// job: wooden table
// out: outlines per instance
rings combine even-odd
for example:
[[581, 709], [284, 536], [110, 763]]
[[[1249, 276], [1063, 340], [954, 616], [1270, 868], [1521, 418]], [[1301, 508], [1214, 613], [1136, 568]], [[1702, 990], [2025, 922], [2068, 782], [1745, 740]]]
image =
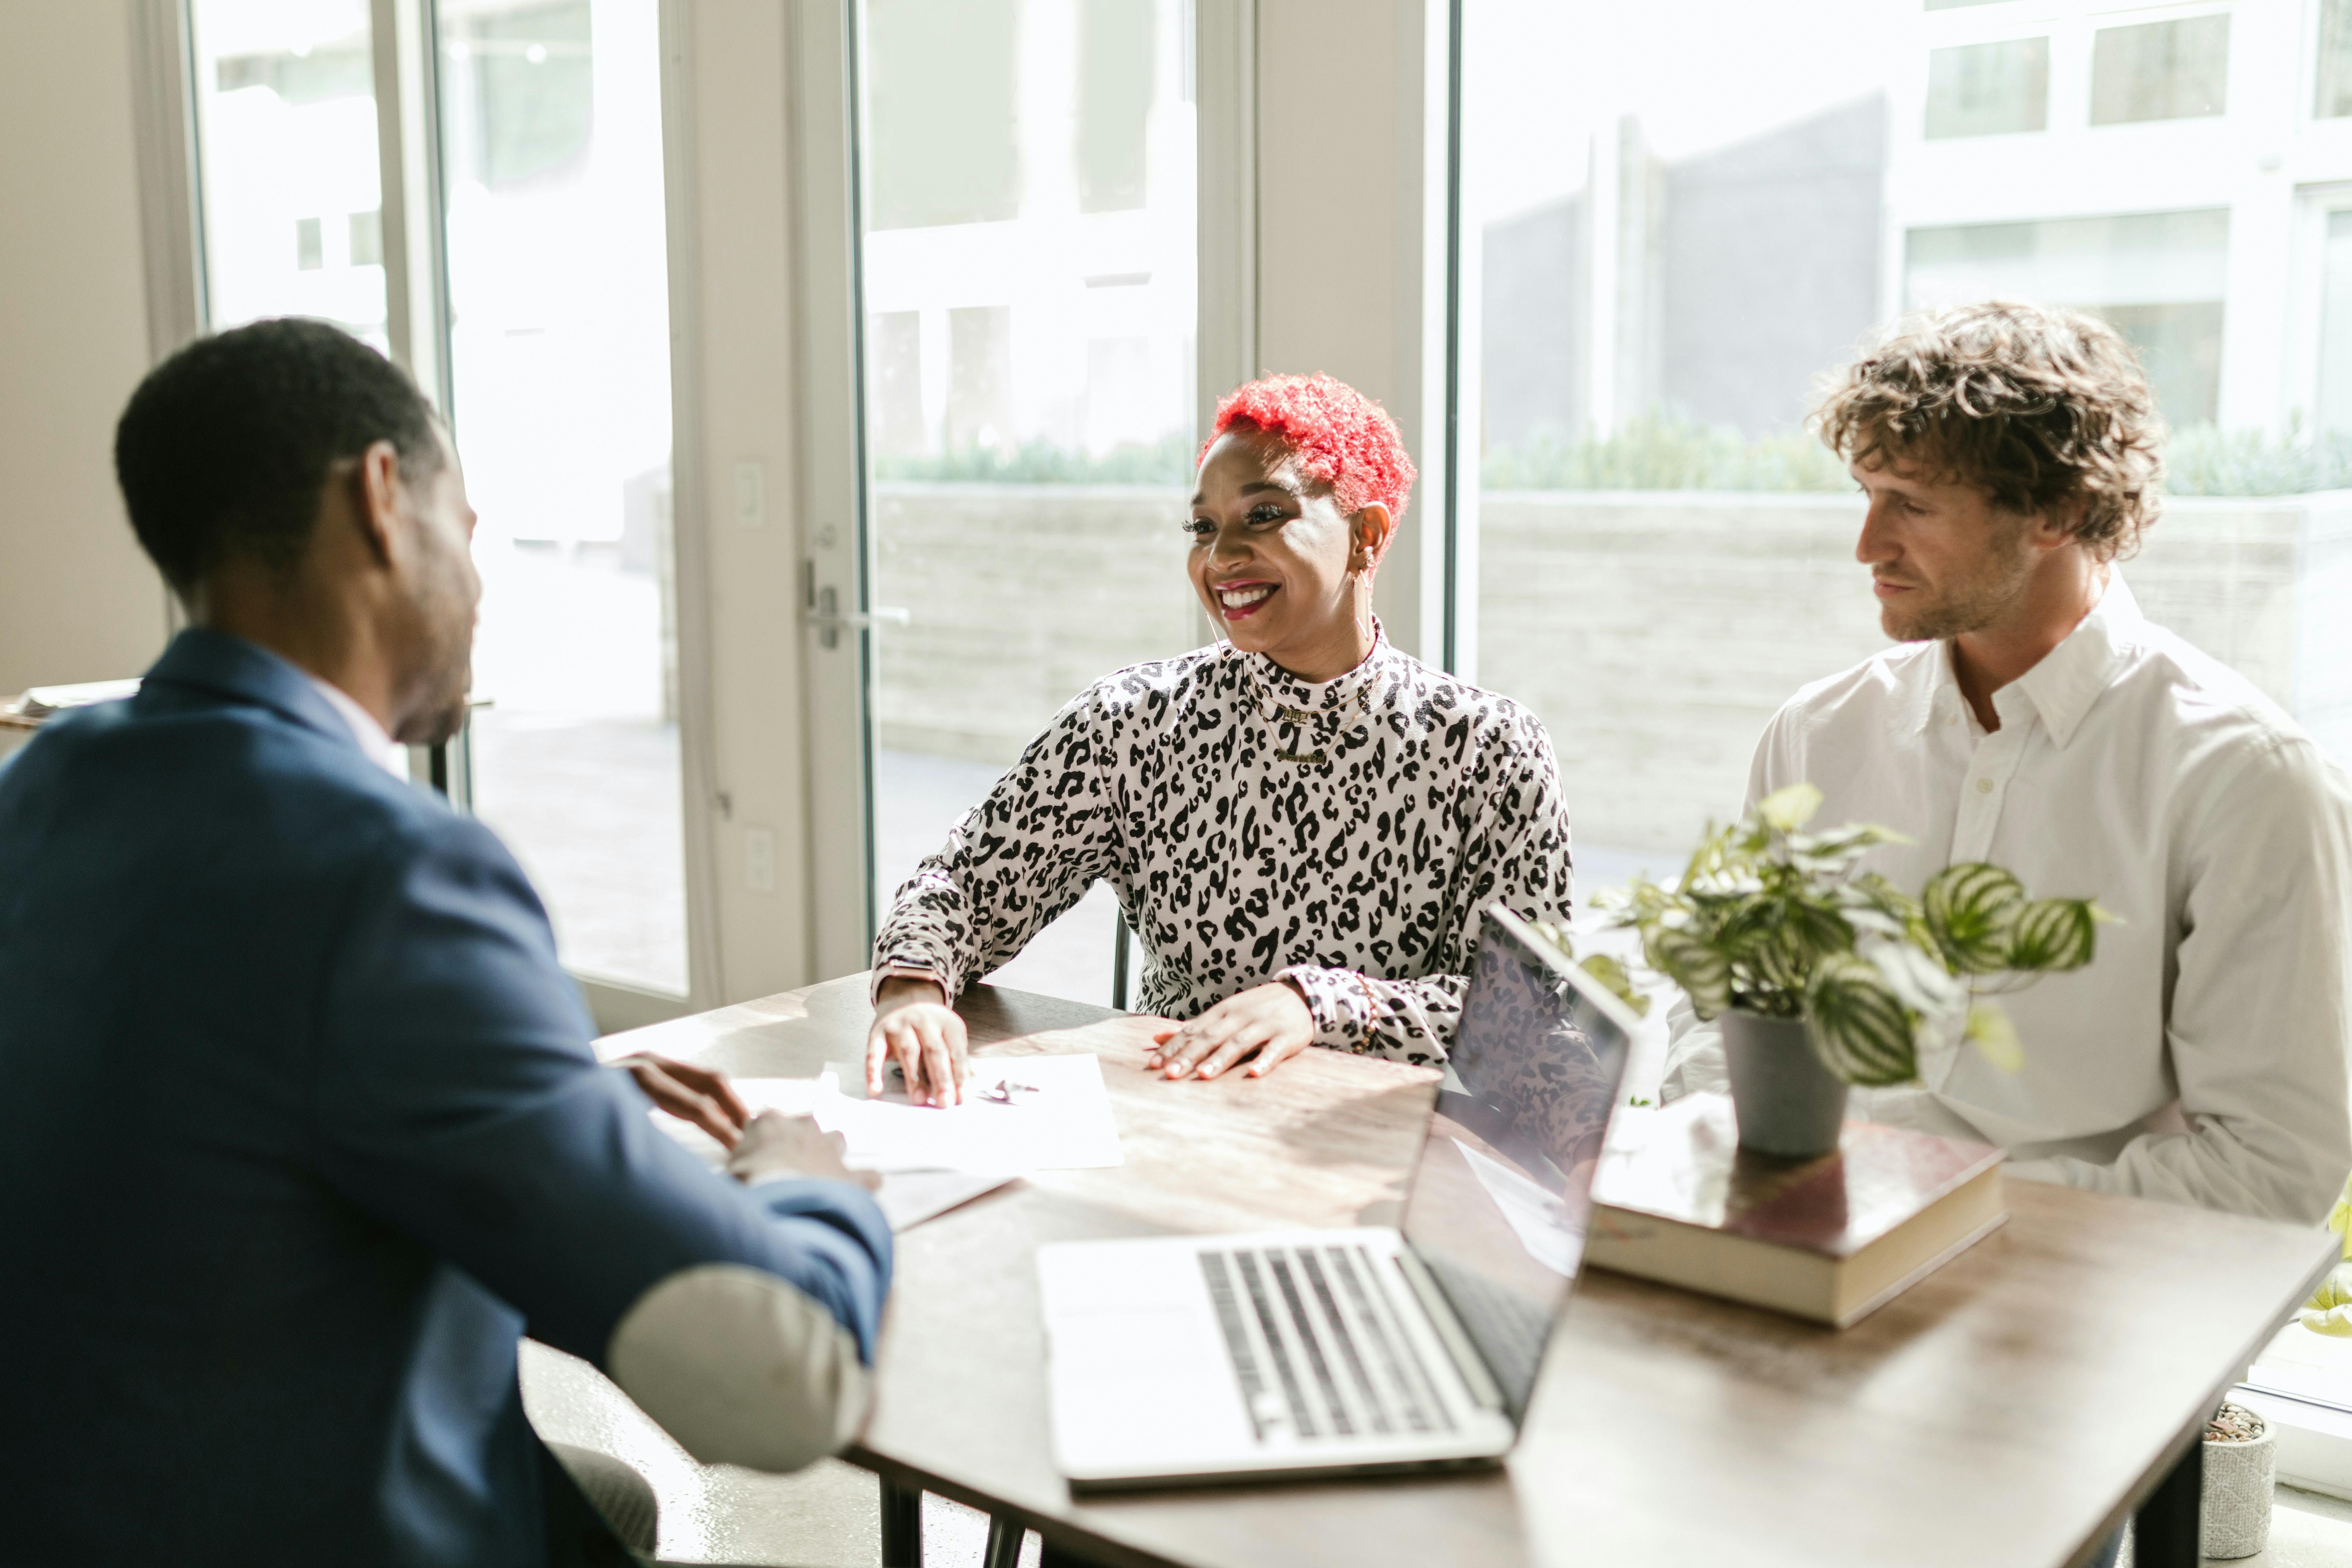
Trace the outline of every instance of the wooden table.
[[[1444, 1478], [1188, 1489], [1075, 1502], [1051, 1463], [1034, 1249], [1046, 1240], [1392, 1221], [1435, 1076], [1430, 1070], [1311, 1050], [1265, 1079], [1169, 1084], [1139, 1070], [1147, 1020], [983, 985], [959, 1005], [985, 1054], [1092, 1050], [1101, 1056], [1127, 1156], [1116, 1170], [1045, 1173], [904, 1234], [880, 1354], [875, 1416], [848, 1457], [899, 1489], [923, 1488], [1041, 1531], [1048, 1541], [1107, 1563], [1262, 1568], [1309, 1565], [1580, 1563], [2048, 1568], [2084, 1562], [2142, 1505], [2140, 1568], [2195, 1563], [2196, 1432], [2217, 1401], [2336, 1258], [2336, 1238], [2315, 1230], [2012, 1181], [2009, 1226], [1861, 1324], [1843, 1332], [1597, 1271], [1585, 1276], [1551, 1351], [1521, 1446], [1504, 1471]], [[869, 1019], [862, 975], [610, 1037], [599, 1051], [657, 1050], [746, 1076], [803, 1076], [859, 1056]]]

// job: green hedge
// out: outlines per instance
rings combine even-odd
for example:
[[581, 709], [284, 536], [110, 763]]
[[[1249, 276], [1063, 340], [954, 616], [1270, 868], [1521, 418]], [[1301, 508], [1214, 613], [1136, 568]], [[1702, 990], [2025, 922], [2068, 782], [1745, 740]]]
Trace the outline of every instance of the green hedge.
[[[1486, 452], [1480, 473], [1486, 489], [1509, 490], [1687, 490], [1835, 494], [1853, 488], [1843, 466], [1810, 435], [1795, 432], [1751, 438], [1728, 426], [1707, 426], [1680, 415], [1654, 413], [1630, 421], [1612, 436], [1569, 440], [1549, 433]], [[2177, 432], [2170, 441], [2164, 490], [2179, 496], [2261, 497], [2352, 487], [2352, 433], [2305, 437], [2294, 428], [2283, 437], [2200, 426]], [[1009, 451], [966, 448], [934, 457], [877, 458], [876, 476], [886, 480], [1048, 485], [1115, 484], [1183, 487], [1192, 481], [1194, 445], [1188, 437], [1171, 436], [1151, 446], [1129, 446], [1098, 457], [1039, 439]]]

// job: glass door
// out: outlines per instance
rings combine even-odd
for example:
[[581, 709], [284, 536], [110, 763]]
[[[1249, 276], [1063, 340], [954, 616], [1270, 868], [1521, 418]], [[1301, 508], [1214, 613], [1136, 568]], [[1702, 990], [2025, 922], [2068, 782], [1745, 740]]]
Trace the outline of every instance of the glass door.
[[[878, 911], [1062, 706], [1097, 679], [1129, 664], [1188, 650], [1203, 639], [1183, 564], [1195, 409], [1195, 136], [1187, 0], [863, 0], [858, 75], [866, 526], [874, 634], [866, 691], [873, 891]], [[996, 976], [1009, 985], [1099, 1004], [1110, 1000], [1117, 904], [1100, 883]]]
[[514, 850], [549, 905], [564, 964], [583, 977], [681, 997], [689, 988], [671, 513], [671, 410], [657, 0], [436, 0], [434, 11], [447, 269], [452, 418], [479, 521], [474, 553], [486, 585], [474, 659], [478, 708], [471, 735], [472, 806]]
[[189, 26], [202, 224], [200, 239], [205, 326], [217, 331], [270, 316], [299, 315], [329, 320], [382, 351], [388, 351], [374, 78], [368, 0], [325, 0], [293, 7], [273, 0], [191, 0]]

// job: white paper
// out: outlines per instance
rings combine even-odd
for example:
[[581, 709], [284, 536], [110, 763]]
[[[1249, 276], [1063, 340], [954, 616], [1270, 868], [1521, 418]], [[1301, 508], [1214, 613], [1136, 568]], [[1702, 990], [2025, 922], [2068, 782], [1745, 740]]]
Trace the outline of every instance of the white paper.
[[1523, 1248], [1537, 1263], [1565, 1277], [1574, 1277], [1580, 1258], [1582, 1235], [1570, 1222], [1562, 1199], [1518, 1172], [1457, 1141], [1455, 1146], [1511, 1227]]
[[[931, 1170], [900, 1170], [881, 1173], [881, 1186], [872, 1194], [894, 1232], [902, 1232], [1017, 1179], [1013, 1173]], [[753, 1114], [772, 1110], [789, 1116], [814, 1116], [823, 1101], [840, 1099], [836, 1073], [830, 1068], [815, 1079], [738, 1079], [730, 1080]], [[681, 1122], [667, 1121], [667, 1131], [692, 1137], [691, 1146], [708, 1161], [723, 1170], [726, 1153], [715, 1141]]]
[[[950, 1109], [916, 1105], [896, 1082], [879, 1100], [863, 1099], [862, 1070], [847, 1063], [828, 1066], [836, 1091], [819, 1097], [814, 1113], [819, 1127], [845, 1136], [850, 1167], [885, 1171], [944, 1170], [1005, 1176], [1040, 1169], [1108, 1168], [1123, 1163], [1116, 1124], [1097, 1058], [1087, 1052], [1053, 1056], [974, 1059], [964, 1102]], [[1001, 1082], [1015, 1085], [1011, 1104], [994, 1102], [983, 1092]]]
[[1008, 1175], [942, 1171], [908, 1171], [882, 1173], [880, 1186], [873, 1194], [894, 1233], [902, 1232], [1017, 1179]]
[[814, 1079], [758, 1078], [730, 1079], [731, 1085], [754, 1115], [772, 1109], [788, 1116], [814, 1116], [821, 1099], [838, 1092], [835, 1073], [830, 1069]]

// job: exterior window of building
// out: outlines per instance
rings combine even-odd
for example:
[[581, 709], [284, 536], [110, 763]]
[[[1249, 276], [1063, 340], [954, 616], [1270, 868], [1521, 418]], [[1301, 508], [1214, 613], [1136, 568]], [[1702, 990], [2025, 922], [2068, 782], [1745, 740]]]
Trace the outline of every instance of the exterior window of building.
[[2321, 0], [2314, 113], [2318, 119], [2352, 115], [2352, 0]]
[[2095, 34], [2090, 123], [2101, 125], [2222, 115], [2225, 110], [2231, 17], [2221, 14], [2103, 29]]
[[[877, 604], [908, 615], [878, 625], [868, 710], [876, 743], [874, 872], [877, 904], [884, 906], [1064, 704], [1095, 680], [1133, 662], [1182, 652], [1206, 640], [1185, 574], [1184, 510], [1191, 480], [1196, 254], [1194, 110], [1186, 89], [1192, 5], [1176, 0], [864, 0], [863, 116], [869, 157], [863, 259], [868, 496]], [[1116, 904], [1099, 885], [1001, 973], [1004, 984], [1096, 1003], [1110, 1000]]]
[[1912, 229], [1906, 238], [1905, 304], [1916, 309], [1994, 297], [2021, 298], [2088, 309], [2119, 328], [2138, 351], [2168, 422], [2179, 426], [2208, 427], [2218, 418], [2228, 262], [2229, 212], [2216, 210]]
[[1930, 54], [1925, 134], [1933, 140], [2043, 131], [2048, 123], [2049, 74], [2049, 38], [2032, 37], [1937, 48]]
[[2323, 435], [2352, 435], [2352, 210], [2328, 213], [2321, 260], [2320, 354], [2317, 396], [2317, 429]]
[[671, 564], [669, 345], [656, 0], [436, 0], [454, 429], [479, 521], [474, 555], [486, 585], [476, 644], [473, 751], [474, 808], [513, 849], [547, 900], [564, 963], [580, 974], [676, 994], [688, 990], [683, 826]]
[[[2040, 0], [2032, 41], [1993, 38], [2013, 12], [1974, 5], [1822, 0], [1803, 7], [1614, 5], [1606, 0], [1465, 0], [1463, 24], [1461, 361], [1455, 667], [1479, 685], [1528, 704], [1551, 732], [1576, 832], [1579, 905], [1635, 871], [1675, 875], [1705, 826], [1740, 810], [1758, 736], [1791, 694], [1885, 646], [1855, 546], [1864, 511], [1851, 478], [1804, 428], [1816, 379], [1905, 310], [2011, 296], [2102, 316], [2137, 348], [2170, 430], [2163, 515], [2119, 574], [2149, 616], [2241, 672], [2295, 717], [2339, 763], [2352, 764], [2352, 573], [2337, 563], [2341, 492], [2352, 489], [2352, 143], [2335, 124], [2279, 116], [2314, 89], [2294, 28], [2229, 30], [2226, 16], [2117, 28], [2108, 0]], [[2262, 1353], [2253, 1383], [2352, 1413], [2352, 1344], [2294, 1325]], [[2323, 116], [2346, 94], [2347, 0], [2328, 0], [2316, 71]], [[2119, 163], [2113, 123], [2163, 116], [2166, 153]], [[1417, 497], [1407, 527], [1431, 527], [1434, 506]], [[2221, 94], [2224, 53], [2239, 90]]]
[[273, 315], [306, 315], [331, 321], [380, 349], [386, 347], [384, 284], [380, 250], [341, 245], [343, 215], [373, 213], [380, 206], [375, 106], [367, 0], [332, 0], [292, 7], [271, 0], [193, 0], [190, 10], [206, 323], [217, 331]]
[[1152, 68], [1152, 0], [1084, 0], [1079, 15], [1078, 158], [1080, 208], [1087, 213], [1131, 210], [1145, 205], [1147, 116], [1150, 108]]
[[1020, 213], [1022, 173], [1015, 58], [1017, 8], [1013, 0], [869, 0], [866, 12], [864, 106], [870, 173], [868, 220], [874, 228], [892, 230], [1008, 220]]
[[381, 215], [380, 209], [350, 214], [347, 222], [347, 235], [350, 262], [352, 266], [381, 266], [383, 262]]

